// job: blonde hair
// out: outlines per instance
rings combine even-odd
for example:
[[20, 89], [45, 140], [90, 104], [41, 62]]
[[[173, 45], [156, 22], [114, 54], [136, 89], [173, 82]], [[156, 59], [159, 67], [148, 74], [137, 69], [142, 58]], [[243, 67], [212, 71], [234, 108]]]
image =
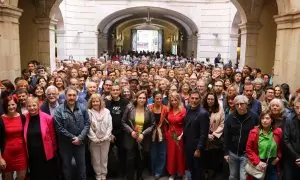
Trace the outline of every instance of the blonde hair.
[[39, 99], [36, 97], [28, 97], [26, 101], [26, 105], [31, 102], [33, 102], [37, 104], [38, 106], [39, 104]]
[[92, 94], [89, 99], [88, 102], [88, 109], [92, 109], [92, 101], [95, 99], [99, 99], [100, 103], [100, 109], [106, 108], [105, 107], [105, 102], [101, 95], [97, 93], [93, 94]]
[[179, 103], [178, 107], [181, 111], [182, 108], [184, 108], [184, 106], [182, 102], [181, 97], [179, 94], [180, 93], [174, 92], [172, 92], [169, 96], [168, 101], [169, 99], [168, 105], [169, 109], [173, 109], [173, 107], [171, 103], [171, 98], [173, 98], [177, 99]]
[[271, 112], [271, 106], [274, 104], [276, 104], [280, 106], [281, 110], [280, 109], [280, 114], [283, 114], [285, 111], [285, 109], [283, 101], [280, 99], [276, 98], [272, 100], [271, 100], [268, 106], [268, 108]]

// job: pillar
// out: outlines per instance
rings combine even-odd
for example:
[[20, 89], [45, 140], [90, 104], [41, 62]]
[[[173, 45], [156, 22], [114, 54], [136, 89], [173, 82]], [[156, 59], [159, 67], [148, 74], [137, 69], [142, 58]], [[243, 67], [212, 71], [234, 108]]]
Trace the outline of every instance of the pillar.
[[103, 33], [99, 32], [98, 35], [98, 56], [100, 56], [100, 52], [101, 53], [108, 50], [108, 35], [105, 33]]
[[231, 60], [233, 64], [235, 64], [237, 60], [237, 52], [238, 42], [240, 35], [238, 34], [231, 34], [230, 37], [231, 41], [230, 42], [230, 60]]
[[188, 35], [187, 38], [187, 49], [186, 53], [187, 57], [191, 57], [190, 56], [194, 55], [195, 58], [197, 54], [197, 48], [196, 50], [197, 44], [197, 39], [198, 41], [197, 35]]
[[257, 47], [258, 37], [260, 26], [261, 25], [257, 22], [248, 22], [246, 23], [240, 24], [239, 26], [241, 30], [241, 44], [240, 57], [239, 68], [241, 69], [244, 65], [248, 65], [252, 67], [256, 67]]
[[57, 24], [57, 20], [56, 20], [49, 18], [37, 18], [36, 17], [35, 22], [37, 24], [38, 34], [38, 43], [37, 48], [38, 46], [38, 59], [44, 66], [50, 68], [52, 72], [54, 70], [56, 65], [55, 62], [55, 46], [56, 48], [55, 41], [55, 25]]
[[18, 8], [9, 5], [1, 4], [0, 5], [0, 58], [1, 62], [0, 71], [0, 75], [1, 79], [8, 79], [12, 81], [17, 77], [21, 75], [21, 71], [20, 50], [19, 27], [19, 19], [22, 13], [22, 10]]
[[60, 59], [65, 59], [67, 58], [65, 50], [65, 40], [64, 42], [65, 36], [65, 30], [56, 30], [57, 46], [56, 45], [57, 51], [57, 58]]
[[295, 13], [275, 16], [275, 21], [277, 24], [277, 35], [275, 52], [274, 73], [274, 84], [278, 84], [285, 83], [289, 84], [291, 88], [291, 92], [294, 92], [298, 88], [300, 88], [299, 74], [300, 64], [300, 53], [299, 49], [300, 45], [300, 11]]

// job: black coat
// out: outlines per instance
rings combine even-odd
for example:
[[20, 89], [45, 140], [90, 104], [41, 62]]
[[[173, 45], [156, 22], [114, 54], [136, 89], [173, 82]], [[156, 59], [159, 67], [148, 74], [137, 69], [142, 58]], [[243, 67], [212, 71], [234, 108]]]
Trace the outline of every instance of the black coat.
[[288, 157], [288, 159], [294, 162], [295, 160], [300, 158], [300, 120], [298, 119], [296, 114], [295, 113], [291, 119], [286, 121], [285, 127], [283, 133], [284, 144], [287, 150], [286, 153]]
[[184, 123], [183, 138], [185, 151], [189, 154], [192, 153], [197, 149], [202, 150], [205, 148], [208, 136], [209, 131], [209, 127], [210, 121], [208, 112], [203, 108], [199, 106], [198, 108], [194, 109], [194, 110], [189, 107], [188, 107], [186, 116], [184, 119]]

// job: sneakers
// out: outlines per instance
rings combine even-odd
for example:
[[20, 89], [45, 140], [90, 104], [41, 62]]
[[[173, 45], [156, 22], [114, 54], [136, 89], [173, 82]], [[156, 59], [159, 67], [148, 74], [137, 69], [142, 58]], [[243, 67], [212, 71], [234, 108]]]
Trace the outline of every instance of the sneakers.
[[171, 176], [170, 176], [168, 180], [174, 180], [175, 178], [175, 176], [173, 175]]

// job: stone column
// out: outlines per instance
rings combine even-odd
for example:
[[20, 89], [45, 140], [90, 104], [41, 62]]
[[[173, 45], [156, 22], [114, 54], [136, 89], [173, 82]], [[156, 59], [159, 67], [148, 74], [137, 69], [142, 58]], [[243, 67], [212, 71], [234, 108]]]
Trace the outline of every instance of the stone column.
[[67, 58], [65, 50], [65, 40], [64, 42], [65, 36], [65, 30], [56, 30], [57, 44], [56, 49], [57, 47], [57, 58], [61, 60]]
[[248, 65], [252, 67], [256, 67], [257, 46], [258, 37], [260, 26], [261, 25], [257, 22], [248, 22], [246, 23], [240, 24], [239, 26], [241, 30], [241, 44], [240, 59], [239, 68], [241, 69], [244, 65]]
[[57, 24], [57, 20], [49, 18], [37, 18], [36, 17], [35, 22], [37, 24], [38, 32], [38, 46], [37, 44], [38, 50], [38, 59], [45, 67], [49, 67], [52, 71], [54, 70], [56, 65], [55, 62], [55, 25]]
[[300, 57], [300, 53], [299, 49], [300, 45], [300, 12], [292, 13], [274, 17], [277, 24], [277, 34], [275, 54], [274, 71], [274, 84], [278, 84], [285, 83], [289, 84], [291, 88], [291, 92], [295, 91], [296, 89], [300, 87], [299, 75], [300, 63], [299, 59]]
[[235, 64], [237, 60], [237, 52], [238, 42], [240, 35], [238, 34], [231, 34], [230, 37], [231, 40], [230, 45], [230, 59], [232, 62], [232, 64]]
[[195, 57], [197, 55], [197, 54], [196, 50], [197, 52], [196, 46], [197, 48], [197, 35], [190, 35], [188, 36], [187, 37], [187, 49], [186, 53], [187, 57], [191, 56], [193, 53]]
[[98, 55], [100, 58], [100, 53], [101, 53], [108, 50], [108, 35], [105, 33], [103, 33], [99, 32], [98, 35]]
[[22, 10], [18, 8], [9, 5], [1, 4], [0, 5], [0, 59], [1, 63], [0, 68], [0, 75], [1, 79], [8, 79], [12, 81], [17, 77], [21, 75], [20, 47], [19, 30], [19, 19], [22, 13]]

